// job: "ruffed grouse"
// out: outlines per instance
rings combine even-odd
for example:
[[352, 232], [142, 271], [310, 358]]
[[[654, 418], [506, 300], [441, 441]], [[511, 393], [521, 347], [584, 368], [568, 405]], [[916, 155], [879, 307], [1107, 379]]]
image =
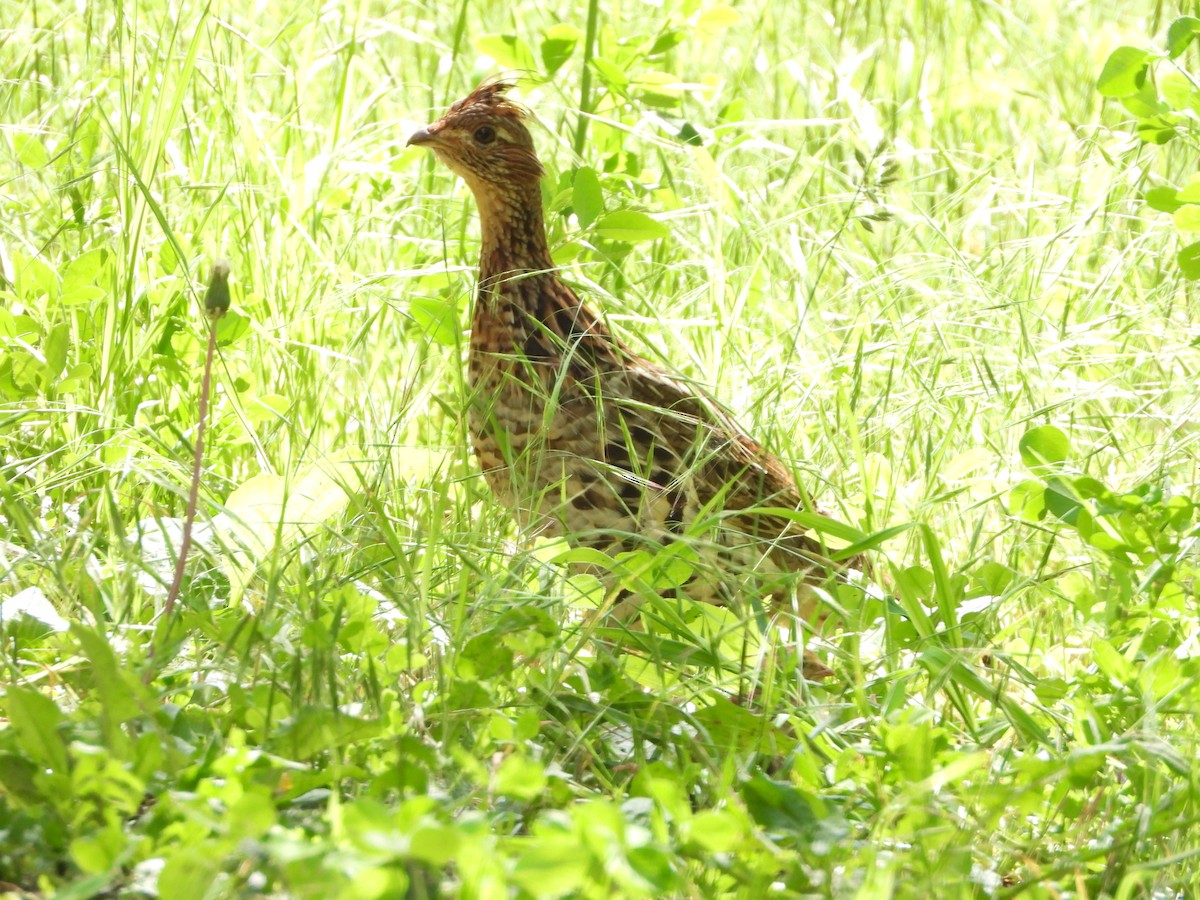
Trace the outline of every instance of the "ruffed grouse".
[[[844, 567], [828, 560], [821, 544], [790, 519], [770, 509], [813, 510], [779, 460], [746, 436], [720, 407], [678, 378], [632, 353], [557, 275], [546, 238], [540, 183], [544, 171], [534, 151], [525, 111], [506, 96], [510, 84], [487, 81], [407, 142], [429, 148], [472, 190], [481, 215], [482, 248], [469, 351], [469, 378], [473, 393], [469, 416], [474, 448], [490, 488], [522, 524], [565, 535], [569, 542], [612, 554], [642, 548], [686, 545], [687, 574], [679, 591], [688, 597], [722, 605], [765, 595], [807, 617], [814, 602], [811, 587], [835, 577]], [[627, 592], [618, 599], [627, 613], [642, 599]]]

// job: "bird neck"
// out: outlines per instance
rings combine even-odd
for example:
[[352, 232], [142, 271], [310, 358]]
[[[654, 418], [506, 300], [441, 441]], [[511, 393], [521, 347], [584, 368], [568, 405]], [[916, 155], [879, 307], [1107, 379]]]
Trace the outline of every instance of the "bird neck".
[[[481, 214], [482, 245], [477, 298], [472, 325], [472, 344], [486, 346], [490, 334], [503, 322], [500, 333], [522, 334], [516, 349], [531, 359], [552, 357], [561, 353], [564, 346], [580, 346], [583, 340], [592, 360], [632, 357], [594, 312], [584, 305], [571, 288], [560, 280], [547, 243], [540, 186], [536, 182], [474, 191]], [[527, 319], [512, 316], [517, 309], [544, 328], [530, 329]], [[542, 339], [547, 335], [558, 336], [548, 344]]]
[[510, 184], [499, 190], [489, 185], [489, 190], [475, 192], [480, 213], [482, 245], [480, 260], [480, 285], [498, 285], [506, 279], [541, 272], [553, 277], [555, 267], [550, 255], [546, 235], [540, 187], [536, 182], [532, 184]]

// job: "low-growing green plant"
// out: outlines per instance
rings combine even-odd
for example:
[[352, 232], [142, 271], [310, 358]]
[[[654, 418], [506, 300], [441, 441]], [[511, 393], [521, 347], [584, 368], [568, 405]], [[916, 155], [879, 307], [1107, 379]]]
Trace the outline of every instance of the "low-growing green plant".
[[[1179, 240], [1169, 224], [1139, 215], [1144, 195], [1190, 222], [1196, 151], [1188, 60], [1195, 19], [1170, 27], [1166, 52], [1119, 50], [1100, 82], [1155, 145], [1123, 127], [1079, 129], [1102, 118], [1096, 51], [1158, 26], [1127, 3], [1013, 4], [691, 0], [554, 10], [535, 3], [210, 5], [48, 1], [0, 9], [0, 812], [0, 890], [34, 896], [641, 897], [1161, 897], [1199, 894], [1200, 666], [1196, 661], [1196, 318], [1188, 283], [1162, 261]], [[520, 532], [484, 489], [465, 434], [462, 369], [478, 223], [461, 186], [403, 141], [485, 77], [514, 68], [538, 117], [554, 257], [629, 344], [713, 389], [846, 526], [840, 542], [869, 546], [882, 588], [829, 595], [830, 623], [818, 636], [667, 598], [690, 560], [649, 552], [589, 561], [662, 600], [639, 633], [593, 619], [600, 581], [574, 572], [565, 546]], [[162, 617], [188, 509], [206, 331], [199, 272], [228, 256], [234, 309], [220, 322], [193, 542], [171, 618]], [[804, 653], [815, 639], [835, 675], [817, 684], [803, 679]]]
[[1127, 576], [1128, 600], [1133, 603], [1138, 595], [1146, 595], [1159, 602], [1172, 602], [1182, 613], [1186, 598], [1194, 592], [1200, 526], [1195, 522], [1196, 502], [1186, 496], [1167, 492], [1161, 484], [1143, 484], [1129, 491], [1114, 491], [1094, 477], [1068, 474], [1062, 469], [1069, 459], [1069, 442], [1065, 434], [1054, 426], [1043, 426], [1027, 432], [1021, 440], [1021, 458], [1041, 478], [1020, 483], [1010, 494], [1010, 511], [1030, 521], [1044, 521], [1049, 514], [1101, 554], [1115, 575]]
[[[1185, 15], [1174, 20], [1168, 28], [1164, 47], [1160, 50], [1150, 50], [1132, 46], [1122, 46], [1113, 51], [1105, 63], [1095, 86], [1102, 96], [1115, 99], [1135, 118], [1137, 136], [1143, 142], [1153, 145], [1175, 144], [1194, 158], [1200, 159], [1200, 82], [1195, 71], [1186, 67], [1186, 52], [1200, 32], [1200, 18]], [[1176, 228], [1183, 236], [1200, 232], [1200, 175], [1194, 175], [1181, 184], [1160, 183], [1144, 192], [1144, 200], [1151, 209], [1171, 215]], [[1200, 279], [1200, 241], [1191, 241], [1177, 251], [1176, 260], [1181, 272], [1190, 280]]]

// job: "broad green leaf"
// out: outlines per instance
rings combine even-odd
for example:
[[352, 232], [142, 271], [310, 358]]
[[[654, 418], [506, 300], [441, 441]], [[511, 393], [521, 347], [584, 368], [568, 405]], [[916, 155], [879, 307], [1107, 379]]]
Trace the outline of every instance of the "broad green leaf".
[[18, 350], [9, 354], [12, 381], [23, 394], [31, 394], [40, 392], [46, 383], [46, 368], [43, 361], [30, 352], [22, 350]]
[[89, 286], [79, 287], [69, 291], [64, 291], [58, 301], [64, 306], [74, 306], [84, 304], [94, 300], [99, 299], [105, 296], [105, 291], [101, 288], [93, 285]]
[[582, 227], [589, 227], [603, 211], [604, 207], [603, 195], [599, 179], [596, 173], [591, 167], [582, 166], [576, 171], [573, 182], [572, 205]]
[[158, 877], [156, 886], [158, 896], [175, 900], [203, 900], [208, 894], [209, 888], [223, 869], [223, 853], [212, 846], [207, 846], [205, 841], [178, 845], [176, 850], [168, 859]]
[[64, 717], [53, 700], [38, 691], [24, 687], [11, 685], [6, 688], [3, 699], [9, 725], [16, 733], [17, 743], [30, 759], [42, 767], [64, 775], [68, 770], [68, 760], [66, 746], [58, 730]]
[[456, 346], [461, 331], [458, 319], [458, 309], [455, 303], [443, 298], [435, 297], [413, 296], [409, 302], [409, 315], [421, 330], [425, 337], [440, 345], [450, 347]]
[[1057, 467], [1067, 459], [1070, 454], [1070, 443], [1064, 432], [1052, 425], [1046, 425], [1029, 430], [1019, 440], [1019, 449], [1022, 460], [1026, 466], [1035, 471], [1049, 467]]
[[1037, 521], [1043, 517], [1046, 509], [1044, 494], [1046, 489], [1041, 481], [1027, 480], [1015, 486], [1010, 492], [1008, 502], [1008, 507], [1010, 514], [1031, 522]]
[[913, 793], [923, 793], [927, 790], [940, 793], [949, 785], [956, 783], [988, 765], [991, 755], [986, 752], [979, 751], [975, 752], [964, 752], [954, 757], [947, 763], [931, 772], [929, 776], [911, 789]]
[[7, 309], [0, 306], [0, 338], [16, 338], [23, 342], [34, 342], [38, 340], [40, 332], [39, 322], [31, 316], [22, 314], [13, 314]]
[[521, 38], [511, 34], [489, 34], [479, 37], [475, 42], [476, 49], [495, 60], [501, 67], [531, 72], [536, 69], [536, 63], [530, 48]]
[[218, 320], [216, 326], [216, 331], [218, 343], [223, 346], [227, 346], [236, 342], [250, 330], [250, 319], [234, 310], [230, 310], [225, 316]]
[[1158, 90], [1169, 111], [1181, 112], [1187, 110], [1195, 111], [1200, 105], [1200, 94], [1190, 77], [1179, 71], [1168, 71], [1156, 77]]
[[1198, 506], [1187, 498], [1182, 496], [1172, 496], [1164, 503], [1164, 508], [1168, 515], [1168, 521], [1172, 528], [1181, 531], [1189, 526]]
[[70, 630], [91, 664], [91, 680], [106, 713], [113, 723], [123, 723], [137, 716], [141, 710], [140, 697], [148, 710], [152, 705], [144, 695], [144, 689], [136, 678], [127, 677], [127, 670], [122, 668], [110, 643], [104, 635], [77, 622]]
[[159, 263], [165, 273], [172, 274], [179, 268], [179, 260], [171, 241], [164, 241], [160, 247], [159, 252]]
[[556, 565], [564, 566], [573, 564], [577, 564], [597, 567], [604, 571], [612, 569], [615, 564], [614, 558], [597, 549], [582, 546], [567, 550], [553, 557], [550, 561]]
[[45, 359], [45, 371], [48, 384], [55, 381], [65, 368], [68, 352], [70, 333], [69, 325], [64, 322], [52, 327], [45, 338], [42, 348]]
[[1153, 118], [1144, 120], [1138, 123], [1137, 132], [1140, 139], [1146, 143], [1161, 145], [1168, 143], [1179, 134], [1174, 123], [1163, 117], [1158, 116]]
[[261, 786], [248, 790], [228, 808], [226, 819], [230, 824], [229, 832], [233, 837], [255, 839], [265, 833], [276, 824], [276, 816], [275, 807], [266, 789]]
[[525, 842], [510, 875], [515, 883], [526, 890], [530, 896], [561, 897], [580, 890], [589, 882], [589, 869], [593, 860], [575, 835], [540, 828]]
[[1182, 274], [1189, 280], [1200, 280], [1200, 242], [1194, 242], [1184, 247], [1177, 253], [1176, 260]]
[[676, 136], [681, 142], [693, 147], [702, 147], [704, 143], [703, 137], [697, 129], [689, 122], [684, 122]]
[[617, 571], [630, 576], [636, 581], [645, 581], [653, 591], [660, 592], [680, 587], [688, 581], [694, 572], [694, 563], [683, 556], [690, 551], [686, 544], [673, 544], [653, 552], [639, 551], [618, 554], [617, 560], [619, 564]]
[[1153, 210], [1169, 213], [1174, 213], [1185, 203], [1180, 197], [1180, 192], [1170, 187], [1160, 187], [1147, 190], [1143, 199]]
[[670, 234], [669, 228], [664, 224], [643, 213], [630, 210], [622, 210], [607, 215], [596, 222], [595, 229], [598, 234], [607, 239], [632, 243], [666, 237]]
[[[263, 473], [253, 476], [232, 492], [226, 502], [226, 511], [216, 516], [213, 523], [218, 534], [231, 536], [233, 544], [255, 559], [263, 559], [274, 547], [289, 548], [329, 520], [342, 513], [349, 502], [348, 490], [356, 489], [360, 482], [359, 468], [362, 464], [356, 451], [345, 450], [304, 467], [290, 480], [278, 475]], [[238, 554], [225, 554], [224, 561], [234, 564], [231, 557]]]
[[1057, 476], [1052, 476], [1047, 479], [1047, 489], [1044, 496], [1047, 511], [1061, 520], [1071, 525], [1077, 525], [1086, 512], [1069, 481]]
[[26, 756], [13, 753], [0, 752], [0, 787], [5, 793], [23, 803], [32, 804], [41, 800], [41, 794], [36, 781], [38, 766]]
[[1115, 552], [1122, 553], [1126, 552], [1130, 549], [1117, 538], [1107, 532], [1096, 530], [1086, 538], [1088, 544], [1096, 548], [1110, 553]]
[[1177, 199], [1182, 203], [1200, 203], [1200, 176], [1193, 176], [1179, 189]]
[[1103, 96], [1117, 98], [1129, 96], [1137, 93], [1145, 81], [1151, 56], [1148, 51], [1129, 46], [1123, 46], [1116, 49], [1108, 58], [1097, 81], [1097, 90]]
[[1129, 95], [1119, 98], [1119, 102], [1133, 115], [1142, 120], [1147, 120], [1171, 112], [1170, 107], [1160, 99], [1156, 83], [1152, 79], [1147, 79], [1134, 94]]
[[632, 87], [638, 90], [645, 98], [659, 98], [660, 105], [665, 104], [675, 105], [682, 99], [685, 89], [678, 76], [671, 73], [658, 71], [642, 71], [631, 82]]
[[624, 69], [615, 63], [602, 57], [595, 57], [590, 61], [593, 68], [608, 87], [622, 94], [629, 84], [629, 80]]
[[555, 24], [545, 31], [540, 48], [544, 69], [548, 75], [553, 75], [572, 55], [582, 35], [578, 29], [572, 26], [564, 24]]
[[58, 298], [60, 291], [60, 280], [57, 270], [39, 258], [14, 253], [15, 288], [18, 295], [32, 308], [40, 308], [41, 304], [38, 302], [43, 295], [52, 301]]
[[1173, 59], [1179, 56], [1185, 51], [1195, 35], [1200, 33], [1200, 19], [1190, 16], [1184, 16], [1174, 20], [1168, 28], [1167, 39], [1167, 49], [1169, 57]]
[[1174, 226], [1181, 231], [1200, 231], [1200, 205], [1189, 203], [1180, 207], [1173, 215]]
[[686, 32], [679, 29], [673, 29], [662, 32], [657, 38], [647, 54], [651, 57], [662, 54], [672, 49], [682, 43], [686, 36]]
[[15, 157], [25, 166], [32, 169], [39, 169], [45, 167], [49, 161], [49, 156], [41, 140], [36, 134], [24, 133], [17, 133], [12, 136]]
[[440, 868], [452, 862], [458, 853], [462, 842], [462, 834], [457, 827], [434, 825], [418, 828], [411, 836], [408, 851], [413, 858], [432, 866]]
[[626, 852], [626, 859], [633, 870], [653, 888], [653, 895], [661, 897], [678, 896], [675, 889], [679, 883], [679, 878], [673, 866], [673, 855], [657, 846], [647, 844], [632, 848]]
[[349, 745], [374, 739], [384, 730], [380, 720], [359, 718], [339, 713], [332, 709], [310, 707], [301, 711], [271, 736], [274, 746], [279, 747], [292, 759], [305, 760]]
[[246, 408], [247, 415], [252, 422], [272, 424], [284, 421], [292, 402], [289, 398], [276, 394], [269, 394], [253, 398]]
[[1101, 639], [1092, 641], [1091, 648], [1092, 657], [1100, 671], [1114, 681], [1123, 684], [1129, 684], [1135, 680], [1134, 672], [1128, 660], [1109, 642]]
[[688, 837], [711, 853], [730, 853], [744, 838], [745, 830], [741, 821], [729, 810], [701, 810], [692, 817]]
[[732, 7], [722, 3], [713, 5], [696, 17], [695, 24], [699, 30], [708, 34], [717, 34], [737, 24], [741, 18], [740, 13]]
[[120, 823], [114, 820], [102, 828], [90, 830], [71, 841], [69, 853], [82, 871], [94, 874], [109, 872], [117, 862], [126, 845], [126, 838]]
[[91, 378], [93, 371], [92, 365], [85, 363], [79, 363], [72, 367], [63, 380], [56, 385], [56, 390], [60, 393], [68, 393], [80, 389], [85, 381]]
[[1013, 580], [1014, 571], [1006, 565], [993, 561], [989, 561], [981, 564], [972, 574], [973, 580], [984, 593], [999, 597]]
[[1033, 688], [1036, 697], [1044, 703], [1049, 703], [1063, 699], [1069, 695], [1072, 689], [1072, 684], [1064, 679], [1056, 677], [1040, 678]]
[[1097, 479], [1087, 476], [1080, 476], [1073, 479], [1072, 483], [1072, 487], [1075, 494], [1080, 497], [1090, 499], [1094, 499], [1102, 497], [1109, 493], [1109, 489], [1101, 482]]
[[515, 799], [528, 801], [536, 799], [546, 787], [547, 778], [542, 765], [519, 754], [513, 754], [504, 759], [495, 775], [494, 786], [495, 793]]
[[742, 785], [741, 792], [747, 809], [758, 824], [766, 831], [789, 835], [810, 835], [818, 826], [826, 811], [819, 798], [796, 788], [786, 782], [773, 780], [761, 774], [757, 774]]
[[95, 249], [78, 256], [66, 265], [62, 278], [62, 290], [64, 294], [77, 288], [94, 286], [108, 258], [108, 251], [104, 249]]

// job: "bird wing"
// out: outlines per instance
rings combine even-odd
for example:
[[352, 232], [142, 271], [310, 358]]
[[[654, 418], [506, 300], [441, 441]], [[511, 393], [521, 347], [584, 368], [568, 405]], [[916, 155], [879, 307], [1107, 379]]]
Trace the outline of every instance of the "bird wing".
[[[778, 459], [741, 431], [729, 412], [683, 380], [639, 358], [621, 372], [624, 389], [606, 394], [606, 402], [619, 412], [607, 424], [610, 441], [646, 447], [645, 432], [655, 436], [650, 461], [643, 460], [643, 470], [666, 491], [684, 495], [670, 504], [689, 510], [682, 522], [693, 528], [706, 522], [724, 532], [726, 544], [738, 532], [760, 545], [759, 553], [768, 552], [782, 568], [796, 571], [816, 567], [829, 572], [843, 567], [831, 562], [822, 543], [789, 517], [763, 512], [769, 508], [815, 511], [813, 504]], [[641, 437], [641, 441], [630, 441], [627, 436]]]
[[721, 404], [682, 378], [638, 356], [622, 343], [570, 288], [555, 278], [553, 284], [539, 286], [540, 305], [531, 320], [525, 350], [527, 358], [556, 359], [558, 376], [578, 387], [577, 402], [594, 404], [604, 423], [604, 461], [636, 482], [660, 490], [663, 501], [655, 506], [657, 522], [644, 523], [679, 531], [715, 523], [728, 540], [734, 531], [767, 548], [781, 568], [796, 571], [819, 569], [827, 573], [844, 567], [829, 560], [823, 544], [790, 518], [760, 511], [769, 508], [819, 512], [780, 460], [748, 436]]

